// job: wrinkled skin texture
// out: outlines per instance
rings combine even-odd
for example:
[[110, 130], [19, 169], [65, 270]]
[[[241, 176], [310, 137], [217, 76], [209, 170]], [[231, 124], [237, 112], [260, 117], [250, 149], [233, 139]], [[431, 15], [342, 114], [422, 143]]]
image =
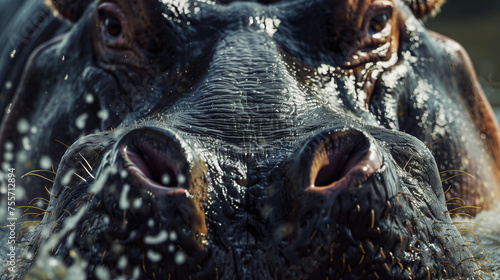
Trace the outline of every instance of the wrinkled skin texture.
[[[497, 197], [499, 139], [498, 128], [465, 51], [455, 42], [425, 29], [419, 18], [436, 11], [442, 1], [365, 1], [361, 0], [301, 1], [199, 1], [99, 1], [56, 1], [50, 5], [60, 18], [52, 16], [47, 8], [30, 2], [6, 9], [45, 14], [28, 40], [18, 40], [16, 57], [1, 61], [0, 83], [12, 83], [1, 92], [2, 116], [0, 155], [19, 175], [38, 168], [40, 160], [49, 158], [58, 170], [48, 196], [43, 179], [31, 175], [17, 182], [27, 189], [24, 204], [37, 197], [49, 197], [47, 209], [33, 233], [29, 233], [17, 274], [13, 278], [45, 268], [50, 255], [68, 267], [81, 267], [91, 280], [99, 275], [126, 276], [133, 279], [332, 279], [431, 279], [473, 275], [479, 270], [450, 216], [460, 212], [475, 213], [480, 209], [461, 206], [489, 207]], [[21, 28], [12, 15], [3, 38]], [[22, 130], [22, 123], [38, 129]]]

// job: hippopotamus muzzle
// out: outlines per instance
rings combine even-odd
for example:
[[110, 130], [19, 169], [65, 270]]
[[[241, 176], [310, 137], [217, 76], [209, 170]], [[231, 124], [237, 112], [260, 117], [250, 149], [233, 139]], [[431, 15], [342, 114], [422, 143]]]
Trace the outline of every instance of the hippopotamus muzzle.
[[[56, 253], [76, 250], [93, 265], [106, 264], [106, 268], [116, 275], [137, 274], [139, 278], [164, 277], [171, 277], [268, 279], [280, 274], [284, 279], [308, 276], [315, 278], [333, 274], [360, 275], [368, 271], [373, 275], [399, 278], [411, 274], [445, 275], [453, 272], [440, 269], [442, 258], [455, 258], [469, 254], [459, 245], [441, 252], [441, 245], [457, 235], [435, 236], [435, 232], [451, 231], [452, 223], [447, 213], [439, 174], [433, 157], [419, 140], [406, 134], [373, 127], [357, 127], [354, 121], [349, 125], [339, 125], [313, 131], [274, 152], [281, 157], [239, 156], [241, 166], [246, 166], [246, 176], [233, 176], [237, 169], [224, 168], [217, 156], [210, 153], [214, 143], [203, 143], [191, 135], [160, 126], [142, 126], [87, 136], [70, 147], [63, 158], [62, 166], [56, 178], [53, 197], [48, 209], [65, 209], [44, 218], [43, 224], [58, 227], [57, 221], [81, 211], [85, 211], [79, 221], [83, 226], [70, 230], [78, 236], [94, 235], [94, 239], [76, 238], [72, 243], [62, 240]], [[469, 271], [475, 264], [463, 262], [457, 269], [458, 273]], [[62, 180], [76, 170], [73, 182], [63, 182], [72, 187], [63, 187]], [[408, 261], [404, 254], [415, 254], [417, 260]], [[116, 263], [120, 258], [126, 258], [127, 267]], [[132, 270], [144, 265], [144, 274]], [[88, 201], [86, 210], [80, 210], [83, 201]], [[228, 150], [224, 156], [229, 159], [232, 151]], [[247, 220], [244, 224], [236, 223], [241, 219]], [[240, 191], [235, 193], [227, 186]]]

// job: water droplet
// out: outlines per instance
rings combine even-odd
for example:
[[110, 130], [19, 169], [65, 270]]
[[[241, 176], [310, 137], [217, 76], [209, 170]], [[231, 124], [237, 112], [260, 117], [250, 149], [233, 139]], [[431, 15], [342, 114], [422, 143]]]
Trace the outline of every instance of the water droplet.
[[18, 151], [15, 156], [16, 156], [17, 163], [18, 162], [25, 162], [30, 160], [31, 158], [30, 156], [29, 158], [27, 151], [21, 150], [22, 151]]
[[48, 261], [48, 265], [54, 267], [58, 265], [59, 263], [59, 261], [58, 260], [54, 258], [50, 258]]
[[17, 199], [22, 200], [25, 198], [26, 194], [25, 188], [20, 185], [19, 184], [16, 188], [16, 195]]
[[126, 257], [125, 256], [121, 256], [119, 260], [118, 261], [117, 265], [119, 269], [123, 270], [127, 267], [128, 261]]
[[128, 200], [128, 193], [130, 189], [130, 185], [128, 184], [124, 184], [123, 187], [123, 191], [122, 189], [119, 202], [119, 206], [121, 210], [125, 210], [129, 209], [130, 205], [130, 204]]
[[29, 138], [25, 136], [25, 137], [22, 138], [22, 144], [24, 149], [27, 150], [31, 150], [30, 138], [29, 140]]
[[103, 280], [111, 279], [111, 274], [108, 268], [107, 268], [103, 266], [98, 266], [95, 270], [95, 274], [98, 279]]
[[68, 80], [69, 76], [67, 73], [64, 79], [64, 80]]
[[9, 141], [10, 142], [6, 142], [4, 146], [7, 151], [9, 151], [13, 150], [14, 146], [14, 145], [13, 143]]
[[50, 157], [45, 155], [41, 157], [40, 161], [40, 165], [42, 169], [50, 170], [52, 166], [52, 161]]
[[185, 190], [186, 197], [190, 199], [194, 199], [194, 195], [193, 195], [187, 190]]
[[137, 265], [133, 270], [131, 279], [139, 279], [139, 278], [141, 274], [141, 270]]
[[88, 93], [85, 97], [85, 101], [87, 104], [91, 104], [94, 103], [95, 98], [94, 95], [89, 93], [89, 95]]
[[160, 244], [168, 240], [168, 235], [166, 231], [164, 230], [163, 230], [156, 236], [151, 236], [147, 235], [144, 239], [144, 243], [150, 245], [155, 245]]
[[17, 129], [19, 133], [24, 134], [28, 132], [30, 127], [30, 125], [28, 121], [25, 119], [23, 118], [19, 120], [17, 124]]
[[5, 113], [8, 114], [12, 113], [11, 112], [12, 104], [11, 102], [5, 110]]
[[107, 109], [103, 109], [99, 111], [98, 111], [97, 115], [100, 119], [104, 121], [108, 119], [109, 117], [109, 111]]
[[152, 250], [148, 250], [146, 254], [147, 254], [148, 259], [152, 261], [157, 263], [161, 261], [162, 257], [162, 255], [158, 252], [156, 252]]
[[133, 203], [134, 208], [138, 209], [141, 208], [143, 202], [141, 198], [136, 198]]
[[10, 57], [13, 58], [15, 57], [17, 51], [16, 50], [15, 48], [10, 54]]
[[161, 183], [166, 186], [168, 186], [170, 184], [171, 180], [169, 175], [167, 174], [163, 174], [161, 178]]
[[180, 251], [175, 254], [175, 258], [174, 260], [177, 265], [182, 265], [186, 261], [186, 257], [184, 253]]
[[71, 232], [67, 239], [67, 241], [68, 247], [72, 247], [76, 236], [76, 233], [75, 232]]
[[6, 152], [5, 154], [4, 152], [4, 160], [7, 162], [12, 162], [14, 159], [14, 153], [10, 152]]
[[77, 117], [76, 121], [76, 125], [78, 129], [83, 130], [85, 128], [87, 119], [88, 119], [88, 114], [86, 113], [84, 113]]
[[6, 81], [5, 85], [5, 89], [10, 90], [13, 86], [12, 82], [10, 81]]
[[170, 234], [170, 240], [175, 241], [177, 240], [177, 233], [175, 231], [171, 231]]
[[33, 253], [29, 252], [26, 253], [28, 254], [24, 254], [23, 257], [27, 259], [25, 260], [31, 260], [33, 257]]
[[178, 176], [178, 180], [179, 184], [184, 184], [186, 182], [186, 178], [183, 174], [179, 174]]
[[64, 186], [67, 186], [70, 182], [73, 175], [75, 171], [74, 169], [71, 169], [67, 171], [64, 175], [61, 180], [61, 184]]

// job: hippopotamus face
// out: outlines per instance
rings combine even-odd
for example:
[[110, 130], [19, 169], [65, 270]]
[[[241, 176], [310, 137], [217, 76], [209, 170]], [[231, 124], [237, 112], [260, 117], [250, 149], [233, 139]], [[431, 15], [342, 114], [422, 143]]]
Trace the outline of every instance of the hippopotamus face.
[[[489, 207], [495, 198], [498, 175], [499, 141], [497, 125], [464, 50], [451, 40], [426, 30], [419, 19], [438, 10], [443, 1], [360, 0], [230, 1], [83, 0], [79, 1], [49, 1], [54, 12], [72, 22], [61, 24], [58, 35], [32, 52], [2, 125], [2, 155], [12, 151], [34, 160], [27, 166], [23, 158], [11, 161], [20, 171], [35, 167], [41, 157], [59, 164], [46, 213], [31, 238], [19, 266], [22, 274], [44, 266], [50, 255], [68, 266], [82, 268], [90, 278], [177, 279], [430, 279], [458, 276], [473, 276], [478, 268], [450, 216], [465, 211], [473, 215], [478, 210], [467, 206]], [[43, 183], [31, 180], [27, 202], [43, 191]], [[25, 134], [19, 123], [39, 128]], [[53, 140], [72, 145], [66, 151]]]

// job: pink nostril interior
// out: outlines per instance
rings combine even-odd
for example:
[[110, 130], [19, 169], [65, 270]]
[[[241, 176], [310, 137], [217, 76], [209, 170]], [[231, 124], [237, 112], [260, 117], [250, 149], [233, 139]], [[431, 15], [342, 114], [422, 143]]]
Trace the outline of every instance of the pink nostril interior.
[[352, 151], [353, 147], [349, 146], [342, 149], [343, 150], [336, 151], [328, 156], [325, 162], [326, 164], [321, 167], [314, 182], [314, 186], [319, 187], [325, 187], [330, 185], [338, 181], [344, 177], [352, 169], [359, 163], [363, 160], [363, 155], [367, 152], [366, 148], [360, 151]]
[[[326, 144], [316, 152], [312, 171], [313, 187], [324, 188], [332, 187], [336, 184], [338, 188], [361, 184], [371, 175], [382, 166], [382, 161], [377, 151], [377, 147], [362, 135], [350, 135], [352, 138], [348, 136], [343, 137], [345, 141], [340, 141], [335, 144]], [[344, 182], [338, 186], [338, 182]]]
[[341, 161], [340, 156], [329, 157], [328, 163], [320, 168], [314, 183], [314, 186], [319, 187], [325, 187], [341, 179], [345, 175], [345, 171], [347, 168], [347, 166], [344, 166], [344, 162]]
[[132, 163], [134, 163], [137, 168], [142, 171], [145, 176], [149, 178], [153, 177], [150, 171], [150, 167], [148, 166], [147, 159], [142, 158], [141, 156], [136, 153], [132, 152], [129, 150], [127, 150], [127, 154]]
[[135, 166], [146, 177], [157, 184], [168, 187], [175, 187], [179, 186], [177, 172], [172, 163], [168, 159], [160, 157], [157, 152], [156, 152], [147, 145], [144, 145], [140, 147], [135, 146], [129, 147], [125, 147], [127, 161]]
[[327, 165], [322, 167], [318, 173], [314, 183], [314, 186], [319, 187], [324, 187], [329, 185], [334, 182], [338, 181], [341, 177], [340, 173], [336, 165], [334, 164], [329, 164]]

